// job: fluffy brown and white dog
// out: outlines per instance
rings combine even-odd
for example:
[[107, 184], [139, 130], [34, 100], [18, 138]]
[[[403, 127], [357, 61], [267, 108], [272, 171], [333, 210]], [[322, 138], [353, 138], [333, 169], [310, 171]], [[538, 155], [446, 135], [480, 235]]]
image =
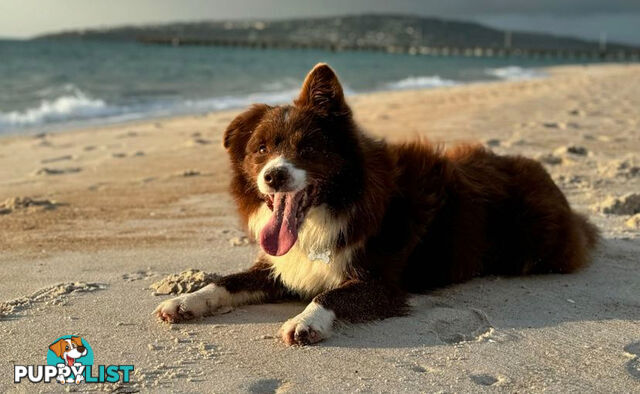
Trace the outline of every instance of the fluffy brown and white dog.
[[231, 188], [241, 218], [249, 234], [258, 241], [262, 249], [254, 265], [245, 272], [229, 275], [202, 289], [161, 303], [155, 312], [161, 320], [175, 322], [209, 314], [222, 306], [274, 301], [294, 297], [310, 300], [308, 307], [283, 325], [279, 333], [286, 344], [310, 344], [328, 337], [335, 320], [362, 322], [407, 314], [407, 293], [418, 292], [488, 274], [509, 275], [575, 271], [586, 263], [598, 239], [597, 228], [571, 209], [565, 197], [538, 162], [519, 156], [499, 156], [478, 146], [462, 146], [447, 151], [423, 141], [393, 144], [366, 136], [354, 121], [337, 76], [327, 64], [318, 64], [307, 76], [299, 96], [292, 105], [272, 106], [257, 104], [235, 118], [224, 133], [224, 146], [229, 154], [233, 172]]

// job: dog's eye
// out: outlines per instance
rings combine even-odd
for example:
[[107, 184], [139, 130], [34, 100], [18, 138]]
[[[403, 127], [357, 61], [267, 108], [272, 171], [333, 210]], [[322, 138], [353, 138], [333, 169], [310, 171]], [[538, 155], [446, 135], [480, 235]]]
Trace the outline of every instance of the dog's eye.
[[261, 154], [265, 154], [267, 153], [267, 149], [266, 145], [263, 144], [259, 146], [258, 151]]
[[65, 348], [65, 350], [69, 350], [69, 346], [67, 345]]

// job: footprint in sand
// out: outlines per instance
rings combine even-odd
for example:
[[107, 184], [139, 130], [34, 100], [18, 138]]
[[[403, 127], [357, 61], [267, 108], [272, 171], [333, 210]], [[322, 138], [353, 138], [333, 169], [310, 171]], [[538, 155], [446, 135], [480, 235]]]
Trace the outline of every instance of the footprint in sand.
[[116, 138], [130, 138], [137, 137], [138, 135], [138, 133], [134, 131], [129, 131], [123, 134], [118, 135]]
[[566, 125], [564, 123], [560, 122], [546, 122], [542, 123], [543, 127], [553, 129], [566, 129]]
[[563, 146], [555, 150], [554, 153], [556, 155], [565, 155], [586, 156], [590, 153], [589, 152], [585, 147], [576, 145], [570, 145], [568, 146]]
[[142, 270], [132, 273], [128, 273], [121, 275], [121, 278], [126, 281], [132, 282], [135, 281], [144, 280], [152, 277], [156, 275], [155, 273], [150, 270]]
[[426, 368], [414, 362], [411, 362], [401, 361], [399, 362], [394, 364], [396, 367], [401, 368], [407, 369], [414, 372], [419, 373], [425, 373], [430, 371]]
[[107, 187], [105, 186], [109, 184], [105, 182], [98, 182], [98, 183], [90, 185], [87, 189], [91, 191], [100, 191], [106, 188]]
[[473, 375], [470, 375], [470, 379], [475, 383], [482, 386], [497, 386], [502, 384], [506, 382], [505, 378], [498, 376], [493, 376], [489, 374], [477, 374]]
[[46, 199], [40, 200], [27, 197], [15, 197], [6, 199], [0, 206], [0, 215], [7, 214], [20, 210], [34, 211], [35, 210], [53, 210], [62, 204]]
[[62, 175], [76, 173], [81, 172], [83, 168], [77, 167], [55, 168], [44, 167], [39, 169], [34, 172], [34, 175], [40, 176], [41, 175]]
[[433, 310], [431, 314], [436, 316], [431, 317], [435, 322], [432, 328], [439, 340], [448, 344], [454, 344], [482, 339], [484, 335], [491, 333], [492, 327], [483, 311], [475, 309], [463, 309], [445, 308], [441, 307]]
[[207, 139], [201, 138], [194, 138], [188, 141], [184, 144], [188, 147], [192, 147], [202, 145], [207, 145], [212, 143], [212, 141]]
[[63, 156], [55, 157], [41, 160], [42, 165], [43, 164], [45, 164], [62, 161], [71, 160], [74, 158], [72, 155], [65, 155]]
[[146, 154], [142, 151], [137, 151], [131, 154], [128, 154], [124, 152], [122, 152], [112, 153], [112, 157], [115, 158], [125, 158], [130, 156], [133, 157], [138, 157], [143, 156]]
[[411, 369], [411, 370], [418, 373], [423, 373], [427, 372], [427, 369], [419, 365], [415, 364], [409, 368]]
[[606, 214], [621, 215], [634, 215], [640, 213], [640, 193], [630, 193], [620, 197], [609, 197], [603, 202], [596, 207], [599, 210]]
[[575, 162], [575, 158], [584, 157], [589, 155], [589, 151], [585, 147], [574, 145], [570, 145], [568, 146], [563, 146], [557, 149], [552, 153], [542, 154], [535, 157], [541, 162], [548, 165], [552, 165], [569, 164]]
[[553, 154], [548, 153], [550, 154], [544, 154], [536, 157], [539, 161], [545, 164], [552, 165], [557, 165], [562, 164], [563, 160], [563, 158]]
[[640, 342], [634, 342], [624, 347], [624, 351], [631, 355], [632, 359], [627, 362], [626, 365], [627, 372], [633, 377], [640, 380]]
[[283, 383], [280, 379], [261, 379], [249, 385], [248, 392], [251, 393], [276, 393], [281, 391]]
[[180, 172], [176, 173], [175, 176], [182, 177], [192, 177], [201, 175], [201, 172], [198, 170], [190, 169]]

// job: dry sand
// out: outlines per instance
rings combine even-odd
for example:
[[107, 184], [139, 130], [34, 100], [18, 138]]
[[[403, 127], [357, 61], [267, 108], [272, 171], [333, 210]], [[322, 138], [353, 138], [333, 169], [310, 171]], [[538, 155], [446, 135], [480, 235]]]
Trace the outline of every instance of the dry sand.
[[318, 346], [290, 349], [274, 338], [280, 323], [304, 309], [302, 302], [248, 306], [186, 324], [160, 325], [150, 313], [165, 296], [156, 296], [150, 286], [162, 278], [191, 268], [224, 275], [249, 266], [257, 247], [245, 241], [226, 190], [229, 174], [220, 136], [235, 112], [215, 113], [42, 135], [0, 138], [0, 301], [8, 301], [0, 306], [0, 391], [47, 391], [64, 388], [52, 385], [12, 384], [12, 364], [44, 364], [48, 344], [61, 335], [79, 334], [93, 346], [96, 364], [135, 364], [134, 383], [124, 386], [81, 385], [82, 390], [199, 391], [231, 392], [374, 391], [640, 392], [640, 167], [640, 65], [609, 65], [550, 68], [550, 78], [518, 82], [477, 84], [434, 90], [380, 93], [349, 98], [358, 119], [368, 131], [395, 141], [422, 135], [442, 142], [480, 141], [498, 152], [541, 158], [576, 209], [587, 213], [602, 230], [605, 239], [591, 266], [577, 274], [511, 278], [489, 277], [412, 298], [413, 315], [367, 325], [338, 327], [333, 337]]

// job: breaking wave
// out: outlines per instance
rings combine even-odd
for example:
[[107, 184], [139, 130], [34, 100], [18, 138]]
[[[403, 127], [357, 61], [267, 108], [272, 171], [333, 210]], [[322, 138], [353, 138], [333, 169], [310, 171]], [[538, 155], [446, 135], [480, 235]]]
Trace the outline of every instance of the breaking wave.
[[37, 107], [30, 108], [23, 111], [0, 112], [0, 128], [7, 128], [31, 126], [77, 119], [85, 119], [112, 115], [118, 112], [118, 109], [107, 105], [103, 100], [91, 98], [76, 88], [71, 94], [60, 96], [52, 100], [42, 100]]
[[393, 82], [386, 84], [387, 88], [394, 90], [403, 90], [416, 89], [431, 88], [451, 86], [459, 84], [459, 82], [453, 80], [441, 78], [440, 76], [436, 75], [432, 76], [411, 76], [398, 81]]
[[69, 122], [97, 119], [116, 121], [128, 120], [158, 116], [166, 116], [244, 107], [256, 102], [275, 104], [286, 102], [295, 97], [296, 91], [292, 90], [273, 92], [261, 92], [249, 94], [242, 96], [225, 96], [199, 99], [185, 100], [177, 99], [173, 100], [153, 101], [131, 105], [115, 105], [109, 104], [103, 99], [91, 97], [78, 89], [74, 89], [70, 94], [65, 94], [53, 99], [40, 101], [39, 105], [22, 111], [0, 112], [0, 131]]
[[525, 68], [517, 66], [505, 66], [507, 67], [491, 68], [485, 69], [485, 73], [496, 78], [504, 80], [524, 80], [536, 78], [540, 78], [546, 76], [546, 74], [538, 69], [530, 68]]

